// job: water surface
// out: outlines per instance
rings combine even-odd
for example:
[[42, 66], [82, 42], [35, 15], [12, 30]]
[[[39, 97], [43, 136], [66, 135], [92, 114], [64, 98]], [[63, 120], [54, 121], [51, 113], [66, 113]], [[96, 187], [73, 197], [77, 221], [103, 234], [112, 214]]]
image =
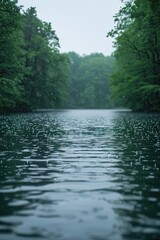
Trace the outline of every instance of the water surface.
[[160, 114], [136, 114], [129, 111], [94, 110], [59, 110], [48, 112], [41, 112], [29, 114], [17, 114], [0, 117], [0, 239], [5, 240], [44, 239], [67, 240], [140, 240], [160, 240]]

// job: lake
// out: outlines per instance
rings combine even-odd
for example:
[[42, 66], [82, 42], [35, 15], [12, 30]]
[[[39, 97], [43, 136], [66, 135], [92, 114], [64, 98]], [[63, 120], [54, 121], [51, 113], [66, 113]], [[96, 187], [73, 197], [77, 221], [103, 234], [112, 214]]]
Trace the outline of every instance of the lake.
[[156, 114], [133, 113], [125, 110], [56, 110], [50, 111], [0, 116], [0, 239], [7, 240], [48, 239], [59, 240], [160, 240], [160, 115]]

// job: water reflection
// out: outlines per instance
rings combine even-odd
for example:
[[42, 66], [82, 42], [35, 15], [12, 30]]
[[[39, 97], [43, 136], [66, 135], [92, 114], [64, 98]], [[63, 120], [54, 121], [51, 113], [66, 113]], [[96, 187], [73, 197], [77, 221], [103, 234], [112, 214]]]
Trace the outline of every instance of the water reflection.
[[160, 119], [159, 115], [134, 114], [130, 112], [99, 110], [75, 110], [73, 111], [58, 111], [15, 115], [0, 117], [1, 140], [0, 145], [1, 152], [0, 171], [0, 234], [3, 239], [16, 239], [37, 238], [69, 240], [76, 239], [111, 239], [115, 240], [134, 239], [153, 239], [157, 240], [160, 236], [160, 206], [159, 202], [160, 194], [160, 180], [159, 176], [160, 164]]

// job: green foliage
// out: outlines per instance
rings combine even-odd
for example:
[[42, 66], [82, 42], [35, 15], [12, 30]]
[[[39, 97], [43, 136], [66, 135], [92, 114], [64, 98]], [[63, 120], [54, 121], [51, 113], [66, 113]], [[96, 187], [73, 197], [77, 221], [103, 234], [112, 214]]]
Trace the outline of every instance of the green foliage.
[[160, 1], [156, 1], [146, 0], [142, 1], [139, 0], [127, 1], [124, 6], [115, 17], [115, 21], [116, 25], [114, 30], [111, 31], [108, 35], [117, 37], [115, 43], [116, 49], [115, 53], [116, 63], [115, 69], [110, 82], [112, 95], [116, 101], [136, 111], [160, 111], [160, 94], [159, 90], [160, 84], [160, 31], [159, 27], [160, 23]]
[[21, 83], [23, 76], [23, 53], [22, 49], [23, 43], [23, 34], [21, 24], [22, 17], [20, 13], [20, 8], [16, 6], [17, 1], [2, 0], [0, 3], [0, 61], [0, 111], [4, 111], [8, 108], [13, 108], [20, 101], [21, 97], [21, 89], [22, 91]]
[[109, 96], [109, 88], [108, 83], [112, 68], [113, 61], [114, 61], [113, 57], [106, 57], [102, 54], [97, 53], [86, 56], [81, 57], [77, 54], [71, 51], [68, 55], [70, 59], [71, 64], [70, 71], [70, 89], [69, 102], [69, 106], [75, 108], [106, 108], [111, 107]]
[[[26, 72], [25, 77], [23, 82], [26, 96], [25, 97], [27, 102], [34, 108], [42, 108], [60, 106], [64, 100], [65, 96], [64, 89], [66, 86], [67, 76], [67, 72], [64, 75], [64, 70], [67, 71], [66, 65], [64, 58], [58, 51], [59, 46], [59, 42], [57, 37], [55, 33], [52, 29], [50, 23], [43, 22], [37, 18], [37, 16], [35, 8], [31, 8], [27, 10], [24, 16], [24, 24], [25, 46], [25, 52]], [[63, 63], [65, 65], [62, 67]]]
[[51, 79], [49, 87], [50, 94], [48, 95], [56, 108], [61, 108], [66, 106], [67, 99], [68, 95], [69, 75], [69, 60], [67, 55], [65, 54], [61, 54], [57, 53], [59, 54], [54, 54], [52, 61], [52, 66], [51, 64], [52, 70], [56, 69], [56, 71], [52, 71]]
[[68, 68], [69, 62], [67, 56], [59, 53], [59, 40], [55, 32], [52, 28], [50, 23], [43, 22], [37, 17], [36, 8], [31, 8], [21, 14], [21, 8], [17, 6], [17, 1], [5, 0], [0, 1], [0, 36], [1, 34], [0, 43], [0, 112], [28, 110], [32, 109], [55, 107], [63, 107], [67, 97], [66, 93], [68, 81]]

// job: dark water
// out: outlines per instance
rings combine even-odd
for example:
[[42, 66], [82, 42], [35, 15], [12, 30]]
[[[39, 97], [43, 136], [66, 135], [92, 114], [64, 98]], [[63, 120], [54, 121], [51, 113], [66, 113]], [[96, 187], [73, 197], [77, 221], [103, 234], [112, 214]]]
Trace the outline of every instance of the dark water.
[[37, 239], [70, 240], [143, 240], [160, 240], [160, 115], [142, 114], [137, 114], [126, 111], [92, 110], [72, 110], [70, 111], [58, 111], [4, 116], [0, 116], [0, 225], [0, 239], [18, 240]]

